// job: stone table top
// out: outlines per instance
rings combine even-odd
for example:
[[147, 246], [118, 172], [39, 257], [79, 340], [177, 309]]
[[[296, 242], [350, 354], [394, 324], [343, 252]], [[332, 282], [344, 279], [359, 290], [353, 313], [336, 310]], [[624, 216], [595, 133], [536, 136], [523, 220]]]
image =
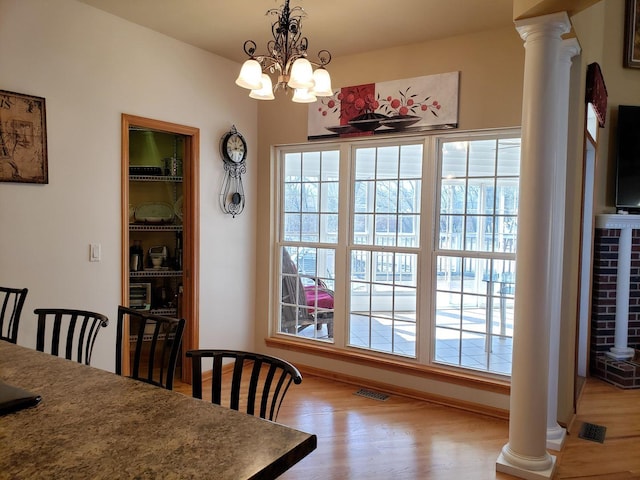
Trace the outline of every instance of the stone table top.
[[275, 478], [317, 448], [316, 436], [239, 412], [91, 367], [6, 342], [0, 340], [0, 380], [43, 396], [38, 406], [0, 417], [0, 478], [23, 479], [156, 479], [203, 478], [225, 480], [236, 480], [254, 478]]

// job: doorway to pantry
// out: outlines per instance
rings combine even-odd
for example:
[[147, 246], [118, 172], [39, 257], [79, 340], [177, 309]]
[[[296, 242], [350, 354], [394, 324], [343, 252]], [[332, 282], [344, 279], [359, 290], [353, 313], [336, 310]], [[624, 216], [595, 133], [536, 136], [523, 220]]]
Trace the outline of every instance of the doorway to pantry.
[[[182, 352], [198, 347], [199, 342], [199, 317], [197, 297], [199, 278], [197, 266], [199, 253], [199, 129], [163, 121], [123, 114], [121, 123], [122, 149], [122, 305], [147, 310], [154, 314], [185, 319], [186, 323], [182, 344]], [[191, 367], [181, 354], [176, 376], [184, 383], [191, 383]], [[126, 376], [130, 370], [130, 341], [136, 341], [130, 335], [123, 340], [123, 372]]]

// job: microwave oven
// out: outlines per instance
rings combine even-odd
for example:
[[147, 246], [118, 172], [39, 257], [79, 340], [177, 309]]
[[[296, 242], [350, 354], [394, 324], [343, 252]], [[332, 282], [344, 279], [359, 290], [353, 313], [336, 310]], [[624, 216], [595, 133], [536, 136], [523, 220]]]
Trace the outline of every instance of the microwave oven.
[[131, 283], [129, 287], [129, 304], [130, 308], [134, 309], [145, 310], [150, 310], [151, 306], [151, 283]]

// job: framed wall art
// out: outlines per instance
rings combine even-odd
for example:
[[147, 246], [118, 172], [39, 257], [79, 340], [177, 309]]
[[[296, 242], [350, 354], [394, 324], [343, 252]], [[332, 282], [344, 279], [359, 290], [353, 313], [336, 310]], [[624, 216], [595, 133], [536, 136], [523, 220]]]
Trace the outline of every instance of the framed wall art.
[[2, 90], [0, 90], [0, 182], [14, 182], [48, 184], [48, 177], [45, 98]]
[[640, 0], [626, 0], [625, 16], [624, 59], [624, 66], [628, 68], [640, 68]]
[[418, 131], [457, 128], [458, 120], [459, 72], [451, 72], [441, 74], [345, 87], [335, 90], [333, 96], [320, 98], [315, 102], [309, 104], [308, 119], [308, 140], [342, 137], [347, 137], [396, 133], [414, 133]]

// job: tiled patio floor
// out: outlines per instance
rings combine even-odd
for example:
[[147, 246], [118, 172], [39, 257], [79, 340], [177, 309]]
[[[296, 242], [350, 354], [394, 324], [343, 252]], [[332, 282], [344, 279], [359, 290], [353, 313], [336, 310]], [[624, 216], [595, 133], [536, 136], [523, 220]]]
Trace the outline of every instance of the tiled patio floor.
[[[438, 327], [435, 345], [435, 362], [465, 367], [472, 369], [507, 375], [511, 375], [512, 341], [512, 325], [506, 324], [505, 336], [491, 335], [489, 339], [485, 334], [475, 330], [482, 330], [485, 326], [485, 317], [484, 308], [475, 312], [469, 310], [464, 313], [465, 330]], [[352, 314], [349, 335], [349, 346], [368, 348], [376, 351], [414, 357], [416, 353], [416, 334], [415, 315], [396, 315], [395, 323], [389, 316], [379, 312], [377, 316], [371, 318], [371, 325], [367, 316]], [[316, 331], [309, 327], [301, 331], [298, 335], [313, 338], [327, 339], [326, 324]]]

